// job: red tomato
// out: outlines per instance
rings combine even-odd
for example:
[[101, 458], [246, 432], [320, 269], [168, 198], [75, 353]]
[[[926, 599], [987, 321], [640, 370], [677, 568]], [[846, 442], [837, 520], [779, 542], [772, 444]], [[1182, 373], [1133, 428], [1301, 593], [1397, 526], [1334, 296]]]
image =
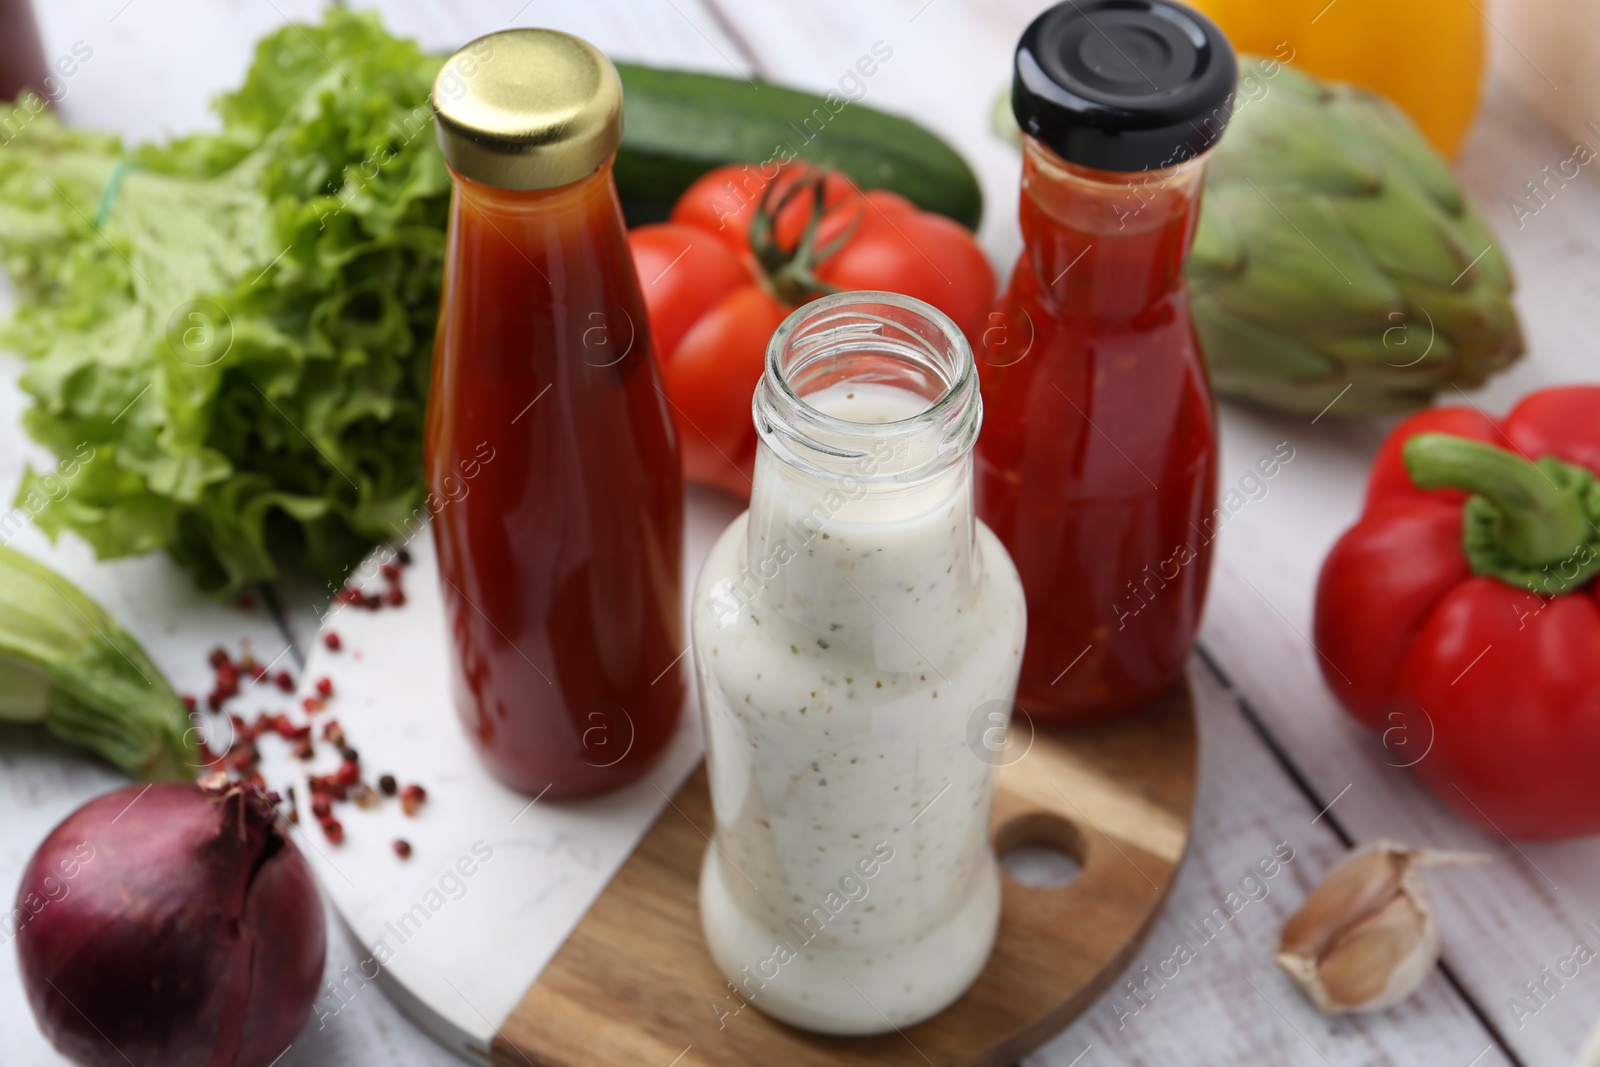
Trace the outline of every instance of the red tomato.
[[944, 311], [975, 344], [996, 291], [993, 272], [971, 233], [945, 216], [923, 212], [903, 197], [884, 190], [863, 191], [839, 171], [821, 175], [822, 207], [808, 250], [800, 247], [816, 212], [818, 171], [807, 163], [728, 165], [702, 175], [679, 199], [668, 222], [631, 230], [630, 239], [688, 477], [747, 498], [757, 445], [750, 401], [763, 370], [766, 346], [775, 329], [793, 308], [830, 291], [874, 289], [914, 296]]
[[693, 325], [671, 357], [663, 362], [663, 381], [679, 430], [680, 449], [688, 476], [744, 498], [749, 495], [757, 441], [751, 414], [752, 394], [763, 370], [767, 342], [789, 311], [761, 286], [747, 285], [727, 296]]
[[752, 285], [755, 276], [743, 258], [728, 245], [708, 238], [703, 230], [689, 226], [668, 223], [641, 227], [630, 234], [630, 246], [649, 314], [652, 335], [658, 352], [674, 351], [691, 326], [732, 291]]

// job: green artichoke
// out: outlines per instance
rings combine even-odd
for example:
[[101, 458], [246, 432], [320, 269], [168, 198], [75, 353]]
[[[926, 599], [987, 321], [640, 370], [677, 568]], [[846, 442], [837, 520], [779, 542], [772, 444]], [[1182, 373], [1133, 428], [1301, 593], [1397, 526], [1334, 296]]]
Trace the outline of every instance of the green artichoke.
[[1318, 414], [1338, 396], [1332, 414], [1358, 415], [1418, 408], [1447, 386], [1474, 387], [1521, 355], [1523, 339], [1509, 298], [1514, 283], [1484, 219], [1468, 204], [1444, 162], [1399, 108], [1374, 93], [1345, 84], [1321, 82], [1276, 63], [1248, 57], [1241, 60], [1241, 94], [1229, 128], [1209, 160], [1200, 224], [1188, 269], [1193, 313], [1218, 393], [1282, 410]]

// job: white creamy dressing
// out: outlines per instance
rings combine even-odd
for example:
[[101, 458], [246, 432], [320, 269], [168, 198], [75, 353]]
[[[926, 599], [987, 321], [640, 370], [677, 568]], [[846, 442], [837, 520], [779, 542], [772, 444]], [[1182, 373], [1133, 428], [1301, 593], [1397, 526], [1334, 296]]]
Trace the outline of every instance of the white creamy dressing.
[[[994, 771], [968, 746], [968, 722], [1014, 694], [1025, 633], [1024, 597], [1014, 568], [995, 536], [974, 517], [970, 459], [916, 486], [891, 488], [805, 474], [762, 447], [751, 510], [725, 530], [701, 572], [693, 625], [718, 834], [702, 868], [701, 914], [712, 953], [733, 986], [728, 1011], [742, 1000], [791, 1025], [844, 1035], [880, 1032], [928, 1018], [958, 997], [977, 976], [992, 949], [999, 913], [999, 872], [988, 838]], [[885, 424], [926, 411], [928, 400], [884, 384], [845, 382], [805, 397], [810, 406], [851, 422]]]

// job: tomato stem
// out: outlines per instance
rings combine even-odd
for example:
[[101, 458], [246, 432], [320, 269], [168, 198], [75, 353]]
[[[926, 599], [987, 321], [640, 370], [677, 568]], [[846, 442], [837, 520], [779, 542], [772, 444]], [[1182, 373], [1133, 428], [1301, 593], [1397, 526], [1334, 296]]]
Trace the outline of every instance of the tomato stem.
[[[856, 226], [854, 222], [826, 245], [817, 248], [816, 241], [825, 209], [825, 190], [828, 171], [822, 168], [813, 177], [792, 182], [779, 191], [778, 182], [769, 185], [752, 219], [749, 234], [751, 248], [762, 268], [765, 285], [781, 303], [793, 307], [838, 290], [815, 276], [815, 267], [843, 246], [853, 236]], [[809, 193], [812, 200], [805, 227], [792, 250], [783, 248], [776, 237], [776, 219], [791, 203]]]
[[1475, 573], [1492, 576], [1542, 595], [1557, 595], [1578, 587], [1600, 572], [1600, 489], [1593, 471], [1547, 456], [1533, 462], [1511, 451], [1484, 442], [1447, 434], [1427, 433], [1408, 439], [1403, 448], [1403, 462], [1414, 483], [1421, 489], [1454, 488], [1473, 494], [1464, 508], [1463, 545]]

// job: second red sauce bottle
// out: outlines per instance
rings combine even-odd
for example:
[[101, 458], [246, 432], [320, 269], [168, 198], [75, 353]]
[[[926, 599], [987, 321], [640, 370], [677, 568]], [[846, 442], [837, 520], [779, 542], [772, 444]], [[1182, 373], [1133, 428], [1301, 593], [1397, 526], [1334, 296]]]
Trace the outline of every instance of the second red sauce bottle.
[[1012, 106], [1025, 137], [1020, 219], [1025, 248], [978, 355], [987, 419], [976, 453], [980, 515], [1002, 539], [1019, 569], [1028, 599], [1029, 629], [1018, 702], [1029, 715], [1048, 721], [1104, 718], [1143, 706], [1179, 677], [1194, 643], [1209, 574], [1216, 488], [1215, 402], [1190, 318], [1183, 269], [1197, 222], [1204, 156], [1220, 135], [1231, 112], [1237, 73], [1232, 47], [1210, 20], [1167, 0], [1069, 0], [1035, 19], [1017, 46]]

